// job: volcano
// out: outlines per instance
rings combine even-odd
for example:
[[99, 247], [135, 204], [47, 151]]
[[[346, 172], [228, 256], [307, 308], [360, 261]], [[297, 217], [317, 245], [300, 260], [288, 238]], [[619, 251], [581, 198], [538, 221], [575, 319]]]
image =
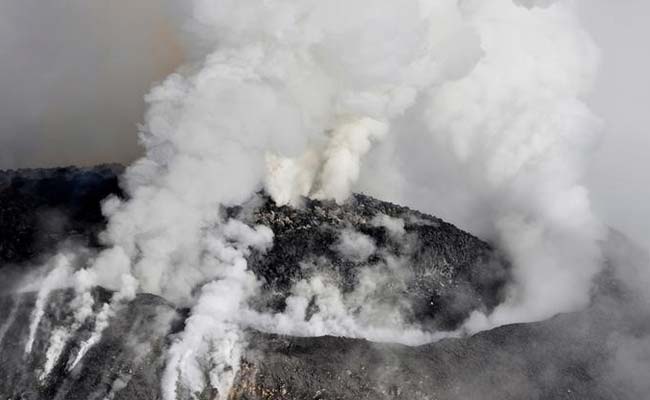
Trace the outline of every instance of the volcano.
[[[402, 344], [344, 336], [325, 336], [267, 332], [263, 323], [245, 328], [246, 345], [228, 399], [632, 399], [636, 392], [622, 385], [610, 365], [617, 353], [611, 342], [613, 337], [649, 332], [648, 319], [642, 318], [611, 267], [600, 275], [589, 309], [534, 323], [509, 325], [472, 335], [460, 333], [426, 343]], [[75, 364], [82, 343], [88, 339], [98, 321], [91, 318], [62, 344], [61, 354], [45, 374], [52, 332], [73, 319], [73, 289], [57, 288], [46, 295], [43, 315], [36, 328], [31, 352], [25, 351], [34, 309], [39, 297], [23, 278], [37, 272], [36, 264], [65, 247], [103, 248], [99, 233], [106, 227], [99, 201], [109, 195], [124, 196], [119, 185], [120, 166], [102, 166], [88, 169], [72, 168], [12, 171], [0, 173], [1, 273], [6, 279], [0, 291], [0, 393], [4, 399], [161, 399], [161, 381], [169, 346], [183, 330], [191, 311], [156, 294], [141, 293], [111, 317], [101, 339]], [[297, 285], [317, 278], [333, 287], [345, 299], [353, 298], [364, 284], [364, 274], [380, 271], [388, 277], [362, 299], [399, 311], [403, 326], [419, 326], [424, 333], [456, 330], [473, 310], [490, 311], [504, 299], [506, 285], [512, 278], [508, 261], [491, 245], [438, 218], [359, 194], [340, 205], [332, 201], [305, 200], [300, 207], [278, 206], [261, 192], [245, 204], [225, 209], [224, 214], [247, 224], [268, 226], [275, 234], [272, 248], [248, 254], [249, 268], [260, 281], [260, 293], [251, 300], [253, 309], [272, 314], [285, 312]], [[303, 318], [306, 324], [315, 323], [324, 311], [314, 295]], [[93, 288], [95, 316], [113, 294], [103, 287]], [[219, 395], [213, 388], [197, 393], [179, 393], [187, 398], [212, 399]], [[609, 253], [610, 267], [623, 262], [621, 254]], [[626, 244], [625, 237], [612, 233], [613, 239]], [[631, 310], [613, 315], [612, 308]], [[360, 304], [352, 313], [364, 312]]]

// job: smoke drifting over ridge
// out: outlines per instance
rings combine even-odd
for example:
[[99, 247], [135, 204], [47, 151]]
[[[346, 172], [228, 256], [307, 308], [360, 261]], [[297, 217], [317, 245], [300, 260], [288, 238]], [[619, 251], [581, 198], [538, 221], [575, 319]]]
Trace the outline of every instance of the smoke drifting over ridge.
[[[75, 323], [53, 335], [48, 357], [54, 357], [62, 339], [89, 318], [90, 287], [98, 284], [118, 292], [97, 317], [95, 339], [114, 310], [138, 291], [160, 294], [177, 305], [192, 307], [192, 313], [179, 340], [172, 346], [163, 384], [165, 399], [175, 398], [179, 386], [193, 392], [209, 385], [226, 394], [234, 378], [243, 346], [242, 323], [274, 330], [283, 316], [254, 315], [255, 321], [240, 321], [239, 316], [260, 285], [247, 269], [246, 258], [251, 249], [262, 250], [272, 244], [273, 234], [265, 227], [250, 227], [221, 215], [220, 206], [242, 203], [264, 186], [277, 202], [299, 205], [301, 195], [344, 201], [353, 190], [362, 189], [380, 197], [398, 200], [444, 216], [500, 244], [514, 262], [516, 279], [507, 301], [491, 315], [474, 314], [464, 328], [471, 332], [505, 323], [537, 320], [582, 307], [588, 302], [591, 281], [601, 268], [600, 242], [605, 232], [592, 212], [588, 194], [580, 182], [599, 122], [581, 100], [592, 84], [598, 59], [597, 51], [576, 20], [572, 3], [515, 4], [509, 0], [477, 1], [286, 1], [273, 3], [248, 0], [219, 1], [194, 0], [182, 12], [192, 18], [183, 21], [192, 61], [152, 90], [146, 99], [149, 105], [140, 137], [147, 154], [130, 167], [125, 179], [130, 200], [109, 199], [103, 206], [110, 223], [103, 239], [109, 248], [74, 273], [78, 310]], [[332, 291], [316, 279], [296, 289], [310, 295]], [[213, 367], [206, 378], [199, 367], [206, 358]], [[342, 332], [335, 326], [317, 334]]]

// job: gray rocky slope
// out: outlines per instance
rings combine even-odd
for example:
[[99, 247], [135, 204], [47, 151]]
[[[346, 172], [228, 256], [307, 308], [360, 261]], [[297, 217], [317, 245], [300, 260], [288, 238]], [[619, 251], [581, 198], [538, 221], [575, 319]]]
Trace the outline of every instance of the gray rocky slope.
[[[591, 308], [578, 313], [562, 315], [544, 322], [506, 326], [467, 337], [448, 339], [421, 346], [408, 346], [340, 337], [301, 337], [270, 334], [250, 329], [246, 331], [248, 345], [230, 399], [643, 399], [648, 393], [642, 379], [624, 370], [630, 363], [620, 363], [620, 342], [646, 338], [650, 329], [647, 308], [629, 292], [611, 268], [600, 277]], [[0, 399], [159, 399], [161, 375], [165, 364], [165, 351], [182, 329], [189, 310], [179, 309], [158, 296], [141, 294], [113, 317], [100, 342], [90, 349], [78, 365], [72, 365], [81, 343], [89, 337], [95, 321], [90, 320], [67, 341], [51, 374], [43, 375], [49, 341], [54, 329], [70, 323], [72, 292], [64, 290], [51, 292], [30, 353], [24, 352], [36, 294], [30, 291], [15, 293], [15, 280], [36, 260], [57, 248], [54, 243], [70, 238], [88, 248], [99, 247], [95, 235], [104, 227], [97, 201], [109, 193], [120, 194], [116, 176], [120, 168], [107, 167], [89, 170], [69, 169], [4, 174], [0, 179], [0, 217], [12, 224], [2, 224], [0, 276], [7, 278], [0, 286]], [[230, 217], [271, 227], [275, 235], [273, 247], [264, 254], [254, 253], [248, 263], [263, 284], [262, 294], [252, 301], [260, 311], [281, 312], [292, 285], [311, 276], [326, 275], [343, 294], [354, 291], [365, 268], [384, 268], [387, 259], [399, 260], [399, 268], [408, 272], [391, 278], [379, 290], [383, 301], [399, 307], [406, 322], [417, 324], [427, 330], [455, 329], [472, 310], [488, 311], [501, 301], [508, 276], [508, 264], [488, 244], [434, 217], [360, 195], [341, 206], [328, 202], [308, 201], [300, 208], [278, 207], [261, 194], [246, 205], [226, 210]], [[362, 235], [375, 245], [361, 256], [340, 250], [343, 232]], [[633, 264], [639, 261], [625, 258], [632, 250], [621, 236], [614, 237], [620, 242], [610, 250], [610, 264]], [[110, 293], [98, 287], [94, 292], [96, 308], [110, 299]], [[57, 215], [57, 226], [46, 224], [51, 215]], [[381, 221], [403, 221], [397, 228]], [[206, 392], [199, 397], [209, 399], [213, 394]]]

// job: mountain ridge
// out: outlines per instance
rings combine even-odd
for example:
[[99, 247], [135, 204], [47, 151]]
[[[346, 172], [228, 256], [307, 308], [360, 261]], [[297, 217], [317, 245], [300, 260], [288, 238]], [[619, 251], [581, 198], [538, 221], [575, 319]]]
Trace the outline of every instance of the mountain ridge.
[[[611, 364], [618, 354], [611, 344], [612, 337], [642, 337], [650, 328], [642, 323], [642, 311], [628, 305], [637, 300], [625, 295], [616, 273], [601, 274], [590, 308], [537, 323], [508, 325], [480, 333], [413, 346], [336, 335], [264, 333], [263, 325], [244, 329], [246, 341], [241, 365], [228, 398], [232, 400], [328, 399], [614, 399], [635, 399], [638, 393], [622, 385]], [[388, 278], [364, 300], [398, 309], [404, 321], [430, 331], [456, 328], [472, 310], [488, 311], [502, 300], [503, 290], [509, 278], [505, 258], [486, 243], [437, 218], [358, 194], [345, 204], [307, 200], [302, 208], [278, 207], [260, 193], [245, 205], [227, 208], [225, 215], [251, 225], [264, 224], [274, 231], [274, 246], [265, 252], [253, 252], [249, 257], [249, 269], [261, 280], [261, 294], [251, 300], [251, 307], [258, 312], [283, 313], [297, 283], [320, 278], [341, 296], [353, 296], [365, 273], [387, 274]], [[36, 328], [32, 352], [24, 352], [37, 293], [0, 285], [0, 395], [10, 400], [89, 399], [160, 399], [166, 350], [182, 331], [191, 310], [173, 304], [158, 295], [143, 293], [117, 311], [97, 344], [89, 349], [79, 364], [73, 364], [82, 342], [90, 336], [96, 323], [92, 318], [71, 335], [49, 373], [43, 374], [52, 331], [70, 324], [72, 289], [48, 292], [44, 312]], [[46, 172], [45, 184], [39, 184], [38, 172], [31, 171], [33, 182], [26, 185], [18, 172], [10, 179], [0, 178], [0, 196], [29, 211], [34, 202], [20, 200], [30, 196], [29, 187], [45, 194], [55, 181], [55, 193], [77, 188], [75, 195], [58, 197], [80, 201], [58, 207], [64, 218], [87, 215], [81, 222], [64, 224], [49, 243], [59, 243], [71, 232], [77, 235], [76, 243], [91, 244], [91, 252], [102, 248], [94, 236], [104, 228], [103, 219], [79, 212], [79, 204], [100, 213], [100, 207], [82, 202], [105, 193], [120, 195], [118, 169], [65, 169]], [[38, 250], [24, 251], [23, 271], [32, 271], [39, 260], [58, 248], [32, 245], [28, 235], [10, 243]], [[348, 252], [341, 241], [348, 235], [373, 243], [360, 258]], [[93, 292], [95, 316], [111, 296], [111, 291], [97, 287]], [[619, 263], [628, 252], [618, 243], [610, 256], [612, 266]], [[308, 307], [307, 322], [321, 313], [316, 301]], [[208, 389], [202, 393], [184, 395], [209, 400], [218, 394]], [[0, 202], [0, 215], [7, 215], [16, 210]], [[391, 265], [409, 273], [392, 275]], [[33, 215], [21, 215], [24, 221], [38, 221]], [[487, 270], [487, 279], [475, 271]], [[6, 232], [25, 225], [8, 226]], [[12, 186], [17, 176], [19, 191]], [[92, 179], [75, 179], [89, 175]]]

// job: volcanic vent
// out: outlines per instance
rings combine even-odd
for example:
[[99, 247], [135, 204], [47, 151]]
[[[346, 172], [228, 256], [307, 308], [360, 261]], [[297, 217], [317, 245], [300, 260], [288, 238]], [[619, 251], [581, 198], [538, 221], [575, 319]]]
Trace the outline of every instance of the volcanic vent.
[[[607, 303], [629, 301], [618, 297], [617, 282], [604, 276], [595, 305], [587, 311], [536, 324], [508, 326], [467, 338], [459, 330], [446, 340], [440, 332], [456, 330], [474, 309], [489, 312], [502, 300], [503, 290], [509, 278], [509, 266], [489, 245], [437, 218], [358, 194], [341, 206], [331, 201], [306, 200], [301, 207], [277, 206], [266, 195], [257, 194], [246, 204], [224, 210], [226, 217], [252, 226], [263, 224], [273, 230], [274, 247], [249, 252], [249, 267], [259, 280], [259, 289], [242, 313], [244, 347], [229, 396], [233, 399], [332, 399], [423, 398], [460, 399], [481, 391], [483, 398], [517, 398], [537, 392], [543, 398], [570, 393], [591, 398], [616, 398], [608, 370], [597, 367], [593, 360], [609, 358], [606, 342], [610, 334], [624, 328], [628, 322], [606, 318]], [[52, 337], [58, 329], [75, 323], [75, 292], [62, 281], [46, 290], [32, 291], [28, 279], [4, 288], [0, 300], [0, 393], [10, 399], [160, 399], [169, 348], [183, 332], [191, 311], [174, 305], [159, 296], [142, 293], [114, 312], [96, 343], [75, 363], [83, 347], [97, 330], [102, 309], [111, 302], [112, 292], [100, 287], [92, 289], [93, 315], [60, 343], [58, 358], [52, 359]], [[121, 193], [116, 184], [119, 168], [22, 171], [2, 174], [4, 204], [29, 204], [33, 206], [16, 215], [14, 206], [2, 208], [2, 215], [16, 219], [15, 236], [3, 238], [14, 250], [6, 255], [2, 273], [21, 271], [36, 274], [29, 257], [44, 259], [53, 248], [34, 247], [41, 239], [26, 234], [38, 225], [38, 213], [55, 208], [63, 221], [79, 213], [76, 197]], [[85, 224], [58, 230], [61, 237], [75, 236], [66, 246], [99, 242], [96, 235], [104, 227], [98, 207], [87, 207]], [[206, 388], [197, 398], [211, 399], [218, 393]], [[539, 374], [562, 370], [562, 376], [544, 378]], [[18, 263], [15, 256], [29, 249], [30, 256]], [[208, 374], [211, 368], [208, 357], [199, 369]], [[32, 324], [39, 307], [43, 309], [36, 328]], [[62, 200], [60, 192], [77, 193]], [[31, 348], [25, 350], [33, 330]], [[597, 323], [599, 332], [594, 334], [592, 326]], [[384, 343], [401, 342], [411, 346]]]

